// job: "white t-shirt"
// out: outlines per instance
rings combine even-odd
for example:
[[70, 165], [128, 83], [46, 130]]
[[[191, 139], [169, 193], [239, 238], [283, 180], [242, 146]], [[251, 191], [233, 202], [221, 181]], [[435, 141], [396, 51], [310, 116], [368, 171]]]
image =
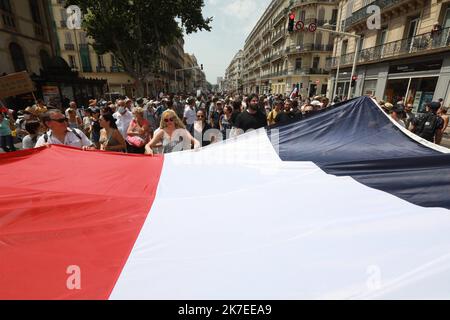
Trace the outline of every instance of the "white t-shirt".
[[195, 108], [192, 108], [188, 105], [186, 105], [184, 113], [184, 118], [186, 118], [186, 121], [187, 125], [193, 125], [196, 120], [196, 113]]
[[125, 139], [126, 139], [128, 135], [127, 132], [131, 122], [133, 120], [133, 116], [131, 112], [127, 109], [127, 111], [123, 115], [118, 112], [117, 112], [112, 116], [117, 120], [116, 123], [119, 131]]
[[[70, 146], [80, 148], [93, 146], [93, 144], [80, 129], [69, 129], [65, 136], [64, 142], [59, 141], [52, 133], [51, 131], [47, 132], [47, 136], [48, 138], [47, 142], [45, 140], [45, 135], [41, 136], [38, 140], [36, 144], [35, 149], [43, 146], [47, 143], [49, 144], [62, 145]], [[75, 130], [78, 134], [78, 136], [72, 132]]]

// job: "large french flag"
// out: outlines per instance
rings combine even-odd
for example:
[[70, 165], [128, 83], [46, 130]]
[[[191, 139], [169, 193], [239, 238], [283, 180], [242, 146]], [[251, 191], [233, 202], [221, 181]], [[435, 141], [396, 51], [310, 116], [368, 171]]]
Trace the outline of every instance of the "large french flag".
[[180, 299], [184, 300], [257, 299], [450, 299], [450, 155], [448, 150], [428, 143], [405, 131], [390, 120], [373, 100], [364, 96], [336, 106], [305, 120], [276, 128], [258, 130], [197, 151], [176, 153], [160, 157], [136, 156], [82, 151], [60, 146], [0, 155], [0, 299]]

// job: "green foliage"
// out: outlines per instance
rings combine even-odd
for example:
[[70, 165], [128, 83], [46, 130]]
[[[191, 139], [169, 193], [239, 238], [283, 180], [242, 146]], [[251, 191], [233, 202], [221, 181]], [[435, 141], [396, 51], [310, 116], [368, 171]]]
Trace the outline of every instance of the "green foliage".
[[78, 5], [84, 14], [83, 19], [83, 27], [89, 36], [95, 39], [94, 49], [99, 54], [112, 53], [125, 70], [138, 80], [142, 79], [156, 68], [160, 57], [160, 48], [174, 43], [176, 39], [182, 37], [183, 28], [187, 34], [203, 30], [210, 31], [212, 18], [204, 18], [201, 11], [204, 6], [204, 0], [77, 0], [68, 0], [65, 6]]

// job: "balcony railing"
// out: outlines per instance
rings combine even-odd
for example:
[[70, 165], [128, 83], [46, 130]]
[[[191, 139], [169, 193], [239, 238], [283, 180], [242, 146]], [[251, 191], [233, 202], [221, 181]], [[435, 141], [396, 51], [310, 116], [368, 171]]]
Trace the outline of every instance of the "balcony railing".
[[334, 3], [338, 1], [334, 0], [298, 0], [290, 7], [293, 8], [294, 8], [305, 5], [305, 4], [314, 3]]
[[272, 44], [274, 44], [281, 40], [285, 37], [285, 33], [286, 32], [282, 31], [277, 33], [273, 36], [272, 40]]
[[280, 52], [273, 54], [271, 57], [271, 61], [275, 61], [281, 58], [282, 58], [283, 55], [282, 52]]
[[[430, 50], [446, 48], [450, 48], [450, 28], [446, 28], [437, 33], [432, 34], [431, 32], [391, 42], [381, 45], [361, 50], [358, 56], [357, 63], [367, 63], [379, 60], [424, 52], [425, 53]], [[340, 65], [352, 64], [354, 60], [354, 53], [350, 53], [341, 56]], [[332, 67], [337, 67], [337, 58], [334, 57], [331, 63]]]
[[293, 54], [302, 52], [317, 51], [332, 51], [333, 49], [333, 45], [331, 44], [320, 44], [306, 43], [308, 44], [303, 44], [296, 46], [290, 46], [286, 48], [286, 53]]
[[64, 44], [64, 48], [65, 50], [74, 51], [75, 49], [75, 45], [73, 44]]
[[300, 68], [296, 69], [290, 69], [288, 73], [290, 75], [320, 75], [329, 74], [329, 71], [325, 70], [327, 69], [315, 68]]
[[277, 15], [273, 21], [273, 26], [277, 25], [279, 22], [283, 21], [283, 19], [287, 20], [288, 16], [288, 11], [287, 9], [283, 9], [281, 13]]
[[277, 77], [284, 76], [288, 74], [288, 70], [286, 69], [287, 70], [282, 70], [275, 72], [271, 74], [271, 77]]
[[379, 7], [383, 11], [390, 8], [395, 6], [403, 2], [408, 2], [411, 0], [375, 0], [375, 1], [371, 3], [352, 13], [350, 17], [345, 20], [345, 25], [346, 29], [347, 29], [354, 24], [362, 21], [366, 21], [372, 14], [371, 10], [367, 11], [368, 6], [370, 6], [374, 5]]

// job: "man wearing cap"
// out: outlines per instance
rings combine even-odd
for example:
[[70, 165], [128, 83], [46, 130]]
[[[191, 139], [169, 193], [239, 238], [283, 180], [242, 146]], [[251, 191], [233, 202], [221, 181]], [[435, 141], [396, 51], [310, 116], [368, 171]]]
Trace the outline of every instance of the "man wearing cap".
[[403, 120], [404, 110], [403, 105], [401, 104], [395, 104], [397, 105], [392, 108], [390, 116], [391, 118], [392, 119], [403, 127], [406, 128], [405, 123]]
[[440, 102], [431, 102], [426, 105], [426, 112], [417, 117], [412, 123], [411, 131], [422, 138], [434, 143], [437, 135], [444, 125], [444, 121], [441, 117], [437, 115], [437, 111], [439, 110], [440, 106]]

